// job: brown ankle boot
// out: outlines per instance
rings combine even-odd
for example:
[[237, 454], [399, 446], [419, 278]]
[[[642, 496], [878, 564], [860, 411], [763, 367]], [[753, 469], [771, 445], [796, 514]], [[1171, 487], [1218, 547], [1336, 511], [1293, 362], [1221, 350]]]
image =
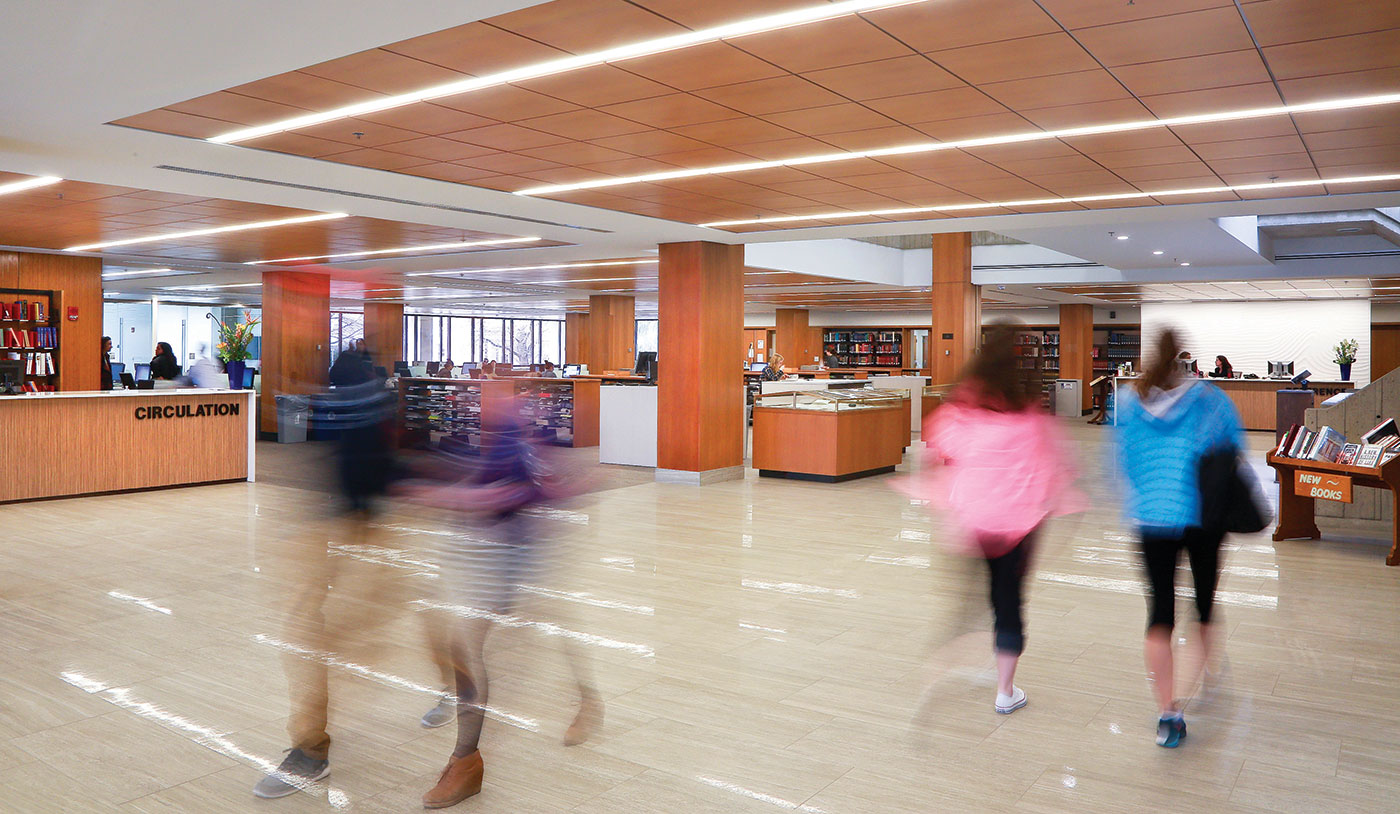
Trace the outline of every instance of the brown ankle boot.
[[423, 806], [428, 809], [436, 809], [450, 807], [480, 792], [482, 786], [484, 767], [479, 750], [462, 757], [452, 757], [435, 787], [422, 796]]
[[587, 741], [592, 734], [602, 727], [604, 713], [604, 707], [601, 698], [595, 695], [585, 695], [581, 701], [579, 710], [575, 718], [565, 733], [563, 741], [565, 746], [572, 746], [581, 744]]

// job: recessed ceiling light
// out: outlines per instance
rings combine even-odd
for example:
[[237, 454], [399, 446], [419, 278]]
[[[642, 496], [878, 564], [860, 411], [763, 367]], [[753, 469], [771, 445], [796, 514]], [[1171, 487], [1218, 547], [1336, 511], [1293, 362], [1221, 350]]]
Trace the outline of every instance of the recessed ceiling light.
[[399, 254], [437, 251], [540, 241], [541, 237], [517, 237], [515, 238], [493, 239], [422, 245], [385, 249], [311, 256], [291, 257], [253, 261], [247, 261], [246, 265], [268, 264], [314, 260], [339, 259], [353, 257], [365, 257], [392, 254]]
[[433, 86], [402, 94], [378, 98], [326, 111], [297, 116], [263, 125], [228, 132], [207, 139], [215, 143], [231, 144], [279, 132], [298, 129], [342, 118], [354, 117], [441, 97], [459, 95], [498, 86], [685, 48], [726, 39], [813, 23], [867, 11], [921, 3], [928, 0], [846, 0], [842, 2], [816, 4], [810, 7], [747, 19], [714, 27], [629, 44], [601, 51], [555, 59], [504, 71]]
[[90, 251], [99, 249], [153, 242], [160, 242], [202, 236], [314, 222], [348, 217], [347, 213], [321, 213], [319, 214], [225, 226], [156, 235], [147, 237], [127, 239], [68, 247], [64, 251]]
[[1160, 250], [1154, 250], [1151, 254], [1159, 256], [1164, 254], [1164, 251]]
[[658, 258], [644, 258], [640, 259], [602, 261], [572, 262], [526, 266], [515, 266], [465, 269], [453, 271], [430, 271], [406, 273], [402, 276], [442, 276], [446, 277], [467, 274], [492, 273], [516, 271], [545, 270], [652, 264], [660, 263]]
[[42, 176], [9, 183], [0, 185], [0, 195], [19, 192], [30, 189], [46, 186], [63, 180], [62, 178], [53, 176]]
[[1121, 241], [1125, 241], [1129, 240], [1129, 236], [1125, 235], [1117, 235], [1115, 240]]
[[1189, 262], [1181, 262], [1179, 265], [1183, 267], [1186, 267], [1191, 265], [1191, 263]]
[[1400, 102], [1400, 93], [1339, 99], [1305, 104], [1236, 110], [1159, 119], [1153, 119], [1043, 131], [1035, 131], [941, 142], [931, 141], [859, 151], [812, 155], [785, 159], [739, 163], [588, 180], [574, 183], [536, 186], [516, 191], [517, 195], [532, 196], [551, 195], [565, 192], [680, 179], [709, 175], [736, 173], [783, 167], [828, 163], [866, 158], [878, 158], [959, 149], [977, 148], [1040, 141], [1201, 124], [1393, 104]]
[[222, 289], [243, 288], [261, 287], [262, 282], [255, 282], [251, 283], [227, 284], [222, 284], [191, 286], [163, 286], [161, 290], [178, 291], [205, 291]]
[[838, 211], [810, 214], [712, 222], [698, 225], [711, 228], [818, 220], [837, 220], [870, 217], [879, 217], [938, 212], [949, 212], [1004, 208], [1024, 208], [1082, 202], [1095, 202], [1210, 194], [1267, 189], [1390, 181], [1400, 180], [1400, 173], [1392, 174], [1226, 186], [1163, 190], [1140, 192], [1033, 199], [1014, 201], [986, 202], [940, 205], [861, 211]]
[[1341, 233], [1350, 234], [1353, 233], [1359, 233], [1363, 231], [1362, 227], [1350, 226], [1348, 227], [1339, 227], [1336, 232]]

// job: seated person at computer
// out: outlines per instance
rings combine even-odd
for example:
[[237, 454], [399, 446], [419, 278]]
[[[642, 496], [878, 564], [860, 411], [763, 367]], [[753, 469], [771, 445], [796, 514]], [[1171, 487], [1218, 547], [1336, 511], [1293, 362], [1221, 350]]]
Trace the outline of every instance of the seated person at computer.
[[155, 349], [155, 354], [150, 363], [150, 370], [151, 378], [157, 380], [174, 380], [180, 376], [180, 366], [169, 343], [165, 342], [158, 342]]
[[538, 376], [545, 378], [560, 378], [559, 374], [556, 370], [553, 362], [547, 361], [543, 364], [543, 369]]
[[484, 361], [481, 367], [482, 378], [489, 379], [493, 379], [497, 378], [496, 370], [497, 364], [494, 360], [489, 360]]
[[100, 388], [105, 391], [113, 390], [113, 374], [111, 366], [110, 355], [113, 345], [111, 338], [108, 336], [103, 336], [101, 342]]
[[453, 378], [455, 375], [454, 364], [452, 360], [448, 359], [440, 366], [437, 372], [434, 376], [438, 378]]
[[363, 384], [371, 380], [373, 376], [372, 370], [365, 364], [364, 358], [357, 349], [354, 342], [350, 342], [338, 356], [329, 371], [329, 384], [336, 387], [345, 387]]
[[1210, 377], [1217, 378], [1233, 378], [1234, 374], [1232, 366], [1227, 358], [1222, 355], [1218, 355], [1215, 359], [1215, 369], [1210, 372]]
[[775, 353], [770, 358], [768, 365], [763, 371], [761, 376], [761, 380], [766, 381], [777, 381], [782, 380], [785, 376], [782, 367], [784, 359], [781, 355]]
[[831, 353], [825, 353], [823, 359], [823, 366], [827, 368], [835, 368], [840, 366], [839, 361], [835, 355]]

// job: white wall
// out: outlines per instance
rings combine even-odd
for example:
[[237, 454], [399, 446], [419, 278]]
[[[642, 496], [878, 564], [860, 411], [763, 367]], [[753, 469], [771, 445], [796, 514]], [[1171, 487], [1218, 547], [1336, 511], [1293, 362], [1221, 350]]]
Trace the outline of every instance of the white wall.
[[133, 364], [149, 362], [154, 346], [151, 330], [151, 307], [149, 302], [132, 303], [105, 303], [103, 311], [103, 334], [112, 338], [114, 346], [111, 356], [112, 361], [126, 364], [128, 372], [133, 372]]
[[1262, 302], [1148, 303], [1142, 306], [1144, 365], [1148, 363], [1157, 333], [1169, 326], [1177, 329], [1185, 350], [1190, 351], [1204, 371], [1217, 355], [1226, 355], [1237, 372], [1266, 376], [1268, 360], [1294, 360], [1296, 372], [1311, 370], [1313, 380], [1336, 381], [1340, 372], [1333, 360], [1332, 347], [1342, 339], [1356, 339], [1360, 345], [1352, 376], [1358, 387], [1369, 384], [1371, 305], [1367, 300], [1337, 300]]

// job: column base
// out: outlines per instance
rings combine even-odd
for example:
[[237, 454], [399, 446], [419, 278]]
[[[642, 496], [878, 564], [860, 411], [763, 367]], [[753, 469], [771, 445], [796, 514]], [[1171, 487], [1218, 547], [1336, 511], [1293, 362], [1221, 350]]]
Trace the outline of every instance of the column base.
[[657, 468], [655, 472], [655, 483], [670, 483], [699, 486], [732, 480], [742, 480], [745, 476], [746, 467], [742, 465], [702, 471], [680, 470]]

